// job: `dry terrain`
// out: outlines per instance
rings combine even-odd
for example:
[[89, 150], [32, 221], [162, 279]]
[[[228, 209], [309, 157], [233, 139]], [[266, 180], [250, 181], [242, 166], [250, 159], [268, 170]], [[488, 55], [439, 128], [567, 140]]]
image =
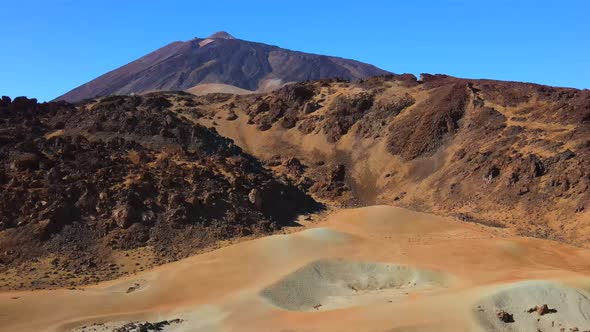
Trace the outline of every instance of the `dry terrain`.
[[60, 96], [56, 100], [74, 101], [117, 94], [140, 94], [149, 91], [162, 91], [189, 90], [200, 94], [206, 91], [210, 92], [243, 93], [247, 91], [270, 91], [291, 82], [329, 78], [359, 79], [389, 73], [372, 65], [352, 60], [329, 56], [298, 52], [271, 45], [237, 39], [225, 32], [218, 32], [208, 37], [173, 42], [121, 67], [115, 69]]
[[[515, 236], [506, 230], [385, 206], [338, 211], [297, 231], [239, 243], [114, 281], [77, 289], [7, 292], [0, 294], [0, 306], [4, 331], [109, 331], [133, 322], [166, 322], [165, 331], [520, 331], [566, 331], [590, 329], [590, 322], [587, 317], [590, 264], [590, 251], [552, 241]], [[497, 316], [504, 311], [513, 318], [504, 323]], [[547, 312], [527, 311], [545, 304], [549, 307]]]
[[[0, 313], [3, 323], [0, 330], [17, 331], [303, 331], [589, 331], [590, 215], [590, 91], [522, 83], [463, 79], [439, 75], [404, 75], [381, 76], [353, 82], [337, 79], [292, 83], [271, 92], [246, 94], [166, 92], [96, 98], [73, 104], [63, 102], [41, 103], [22, 97], [0, 99]], [[211, 87], [227, 92], [225, 85]]]
[[418, 80], [411, 75], [391, 75], [353, 83], [335, 80], [294, 84], [268, 94], [240, 96], [203, 96], [197, 98], [199, 115], [182, 106], [173, 109], [194, 122], [212, 127], [251, 154], [264, 161], [279, 174], [285, 174], [306, 187], [318, 199], [341, 206], [360, 206], [376, 204], [391, 204], [474, 222], [510, 228], [523, 235], [559, 240], [579, 246], [587, 246], [590, 235], [588, 208], [590, 178], [590, 91], [550, 87], [524, 83], [461, 79], [440, 75], [424, 75]]

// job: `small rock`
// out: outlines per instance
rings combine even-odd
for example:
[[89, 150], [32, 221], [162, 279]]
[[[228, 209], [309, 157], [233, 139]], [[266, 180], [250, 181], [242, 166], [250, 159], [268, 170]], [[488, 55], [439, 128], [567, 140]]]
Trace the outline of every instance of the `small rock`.
[[559, 154], [558, 155], [559, 159], [562, 160], [562, 161], [571, 159], [575, 157], [576, 155], [575, 153], [568, 149], [563, 152]]
[[499, 310], [501, 311], [498, 311], [496, 315], [497, 315], [498, 319], [505, 323], [510, 323], [514, 322], [513, 314], [511, 314], [503, 310]]
[[346, 170], [344, 165], [342, 164], [338, 164], [331, 172], [330, 180], [335, 181], [344, 181], [345, 179]]
[[121, 206], [113, 210], [113, 218], [116, 224], [121, 228], [127, 228], [136, 221], [137, 214], [135, 210], [128, 204], [127, 205]]
[[39, 166], [40, 158], [37, 154], [31, 153], [22, 153], [14, 158], [12, 165], [11, 165], [13, 169], [20, 170], [36, 170]]
[[227, 116], [226, 119], [226, 120], [231, 121], [235, 120], [239, 117], [237, 115], [234, 111], [230, 111]]
[[260, 190], [256, 189], [258, 188], [254, 188], [249, 192], [248, 197], [250, 203], [256, 206], [256, 208], [260, 210], [262, 207], [262, 196]]
[[493, 179], [497, 177], [500, 173], [500, 169], [499, 168], [495, 166], [491, 166], [486, 173], [485, 177], [484, 175], [484, 180], [489, 183]]
[[544, 304], [540, 306], [536, 306], [527, 310], [528, 313], [531, 313], [535, 312], [540, 316], [542, 316], [546, 314], [558, 312], [557, 311], [556, 309], [550, 309], [547, 304]]
[[320, 105], [314, 102], [309, 102], [305, 104], [303, 108], [303, 112], [306, 114], [312, 113], [318, 109], [319, 107], [320, 109]]

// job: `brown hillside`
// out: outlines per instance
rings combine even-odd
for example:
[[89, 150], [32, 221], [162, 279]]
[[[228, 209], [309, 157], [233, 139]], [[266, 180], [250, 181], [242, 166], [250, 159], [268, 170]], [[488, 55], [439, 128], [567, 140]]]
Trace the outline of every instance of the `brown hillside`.
[[[423, 75], [419, 81], [412, 75], [389, 75], [352, 83], [344, 80], [326, 80], [292, 84], [267, 94], [247, 95], [213, 94], [198, 96], [182, 93], [153, 93], [138, 97], [109, 97], [73, 105], [65, 103], [38, 104], [25, 98], [3, 99], [1, 106], [1, 151], [0, 261], [5, 272], [34, 268], [43, 271], [57, 271], [57, 276], [44, 279], [33, 273], [22, 285], [4, 284], [8, 288], [86, 283], [117, 276], [134, 270], [111, 263], [138, 250], [147, 250], [151, 265], [182, 257], [221, 240], [268, 232], [293, 223], [298, 214], [314, 211], [319, 207], [308, 195], [330, 206], [393, 205], [455, 217], [465, 221], [506, 228], [520, 234], [559, 240], [588, 248], [590, 233], [587, 208], [590, 179], [590, 91], [521, 83], [462, 79], [439, 75]], [[124, 258], [133, 265], [139, 257]]]
[[[262, 96], [237, 96], [218, 101], [203, 97], [195, 99], [215, 118], [215, 128], [251, 153], [269, 162], [278, 172], [292, 174], [289, 158], [297, 157], [303, 180], [318, 197], [348, 205], [393, 204], [419, 210], [452, 215], [466, 220], [513, 228], [522, 234], [562, 240], [585, 246], [590, 238], [587, 209], [590, 178], [590, 136], [588, 122], [590, 115], [590, 91], [550, 87], [532, 84], [483, 80], [472, 80], [425, 74], [418, 80], [410, 75], [378, 77], [355, 83], [340, 81], [324, 81], [296, 84]], [[213, 121], [200, 118], [196, 122], [211, 126]]]
[[190, 96], [177, 95], [168, 98], [164, 96], [130, 97], [109, 97], [93, 103], [75, 106], [67, 103], [39, 104], [35, 101], [21, 97], [14, 100], [2, 98], [0, 107], [0, 272], [6, 272], [13, 268], [48, 269], [55, 272], [43, 278], [31, 272], [16, 285], [0, 283], [0, 287], [42, 287], [92, 282], [115, 277], [125, 272], [123, 267], [117, 264], [118, 252], [143, 249], [153, 258], [141, 261], [150, 264], [178, 259], [213, 245], [218, 241], [249, 235], [265, 234], [294, 223], [299, 214], [317, 210], [320, 206], [286, 179], [274, 175], [257, 160], [244, 152], [230, 140], [220, 136], [213, 130], [191, 123], [169, 110], [171, 103], [180, 100], [192, 102]]

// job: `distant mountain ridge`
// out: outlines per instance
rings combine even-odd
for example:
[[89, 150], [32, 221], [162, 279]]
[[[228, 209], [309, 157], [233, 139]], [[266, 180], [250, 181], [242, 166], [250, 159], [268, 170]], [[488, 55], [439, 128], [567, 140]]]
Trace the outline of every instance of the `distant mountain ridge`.
[[221, 30], [206, 38], [197, 38], [184, 42], [178, 41], [167, 45], [128, 64], [107, 73], [60, 96], [55, 100], [75, 101], [100, 96], [129, 94], [156, 91], [187, 90], [195, 87], [200, 84], [221, 84], [251, 91], [269, 91], [282, 86], [287, 83], [328, 78], [361, 79], [390, 73], [372, 65], [352, 60], [329, 56], [312, 54], [289, 50], [270, 45], [237, 39], [228, 33]]

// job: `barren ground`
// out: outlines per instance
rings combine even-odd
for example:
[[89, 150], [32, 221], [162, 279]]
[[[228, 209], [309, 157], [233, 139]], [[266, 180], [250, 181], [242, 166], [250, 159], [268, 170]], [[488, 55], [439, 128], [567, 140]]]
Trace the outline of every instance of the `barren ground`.
[[[500, 297], [510, 294], [510, 284], [530, 280], [546, 280], [577, 289], [583, 293], [589, 288], [590, 251], [551, 241], [515, 236], [505, 229], [493, 228], [388, 206], [373, 207], [335, 211], [322, 220], [283, 234], [242, 242], [117, 280], [74, 290], [65, 289], [1, 293], [0, 298], [3, 331], [65, 331], [76, 328], [90, 332], [99, 322], [111, 327], [131, 321], [157, 321], [181, 318], [183, 322], [167, 327], [173, 331], [411, 331], [466, 331], [482, 329], [480, 313], [486, 309], [493, 318], [498, 308], [485, 306], [490, 296], [508, 288]], [[329, 299], [319, 299], [314, 310], [297, 311], [278, 307], [262, 295], [264, 290], [310, 263], [327, 259], [402, 265], [449, 275], [447, 282], [427, 288], [406, 287], [402, 292], [383, 289], [381, 295], [367, 298], [366, 292], [348, 294], [346, 307], [331, 308]], [[497, 322], [505, 328], [528, 331], [528, 324], [521, 330], [518, 319], [528, 308], [552, 302], [549, 292], [540, 292], [537, 297], [509, 303], [517, 322], [511, 323]], [[578, 321], [572, 322], [564, 308], [555, 307], [556, 312], [542, 316], [548, 326], [552, 321], [555, 327], [588, 329]], [[378, 288], [370, 291], [380, 293]]]

